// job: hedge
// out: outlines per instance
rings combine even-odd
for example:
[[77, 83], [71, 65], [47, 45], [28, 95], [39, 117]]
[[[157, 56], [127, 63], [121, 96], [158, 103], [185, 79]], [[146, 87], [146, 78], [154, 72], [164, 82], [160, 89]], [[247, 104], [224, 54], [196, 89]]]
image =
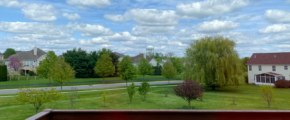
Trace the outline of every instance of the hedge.
[[0, 65], [0, 81], [7, 81], [7, 66], [5, 65]]
[[156, 66], [154, 67], [153, 65], [154, 73], [152, 74], [157, 75], [161, 75], [161, 71], [162, 67], [160, 66]]
[[274, 81], [276, 82], [274, 83], [276, 88], [290, 88], [290, 81], [288, 80], [276, 80], [278, 81]]

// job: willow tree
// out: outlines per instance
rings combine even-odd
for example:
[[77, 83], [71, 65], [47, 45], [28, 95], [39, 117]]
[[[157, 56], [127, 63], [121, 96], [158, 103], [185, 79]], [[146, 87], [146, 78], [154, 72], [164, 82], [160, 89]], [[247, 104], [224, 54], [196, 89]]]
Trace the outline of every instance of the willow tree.
[[204, 37], [199, 40], [193, 41], [190, 45], [190, 47], [186, 49], [186, 54], [192, 67], [191, 69], [187, 68], [186, 72], [192, 73], [192, 78], [209, 86], [211, 86], [214, 91], [216, 86], [237, 85], [244, 82], [242, 66], [237, 52], [235, 49], [235, 42], [227, 38], [220, 36], [215, 37]]

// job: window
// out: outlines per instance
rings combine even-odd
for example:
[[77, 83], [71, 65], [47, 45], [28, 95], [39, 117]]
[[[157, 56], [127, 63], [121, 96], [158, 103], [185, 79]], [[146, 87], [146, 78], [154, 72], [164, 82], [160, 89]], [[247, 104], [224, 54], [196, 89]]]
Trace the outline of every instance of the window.
[[272, 66], [272, 71], [276, 71], [276, 67], [274, 66]]
[[29, 61], [24, 61], [24, 65], [23, 63], [24, 66], [29, 66]]
[[253, 66], [249, 65], [249, 71], [252, 71], [252, 67]]
[[284, 70], [288, 70], [288, 66], [284, 66]]
[[259, 65], [259, 71], [262, 71], [262, 67], [263, 66]]

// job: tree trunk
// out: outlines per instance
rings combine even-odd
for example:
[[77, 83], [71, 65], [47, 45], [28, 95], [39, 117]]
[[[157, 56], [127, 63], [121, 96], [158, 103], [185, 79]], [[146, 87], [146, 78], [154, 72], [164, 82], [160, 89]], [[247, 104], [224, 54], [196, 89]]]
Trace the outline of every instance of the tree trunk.
[[61, 83], [61, 92], [62, 90], [62, 84], [64, 83]]
[[130, 105], [132, 103], [132, 99], [130, 97]]
[[212, 90], [216, 90], [216, 86], [214, 85], [210, 86], [212, 87]]
[[104, 78], [103, 76], [103, 83], [105, 83]]
[[40, 108], [36, 108], [36, 115], [38, 113], [38, 109]]
[[190, 108], [190, 100], [188, 100], [188, 108]]
[[270, 102], [268, 102], [268, 108], [270, 108]]

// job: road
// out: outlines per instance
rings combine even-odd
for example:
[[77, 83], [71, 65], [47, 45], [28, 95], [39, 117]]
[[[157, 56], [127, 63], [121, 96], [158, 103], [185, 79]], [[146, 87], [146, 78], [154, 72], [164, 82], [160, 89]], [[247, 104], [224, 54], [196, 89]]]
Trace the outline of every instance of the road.
[[[117, 83], [115, 84], [103, 84], [89, 85], [73, 86], [63, 86], [62, 89], [65, 90], [71, 90], [71, 87], [78, 87], [76, 88], [80, 90], [82, 89], [86, 89], [103, 88], [118, 87], [122, 87], [126, 86], [126, 83]], [[0, 94], [14, 94], [20, 91], [19, 89], [3, 89], [5, 90], [0, 90]], [[157, 85], [164, 84], [168, 84], [168, 81], [157, 81], [155, 82], [147, 82], [151, 85]], [[172, 83], [180, 83], [184, 81], [176, 81], [172, 80], [172, 81], [169, 82]], [[136, 86], [140, 86], [142, 82], [134, 82]], [[61, 90], [61, 87], [53, 87], [57, 90]], [[41, 88], [33, 88], [36, 89], [43, 89], [43, 87]], [[129, 86], [132, 83], [128, 83]], [[48, 89], [50, 89], [49, 86]]]

